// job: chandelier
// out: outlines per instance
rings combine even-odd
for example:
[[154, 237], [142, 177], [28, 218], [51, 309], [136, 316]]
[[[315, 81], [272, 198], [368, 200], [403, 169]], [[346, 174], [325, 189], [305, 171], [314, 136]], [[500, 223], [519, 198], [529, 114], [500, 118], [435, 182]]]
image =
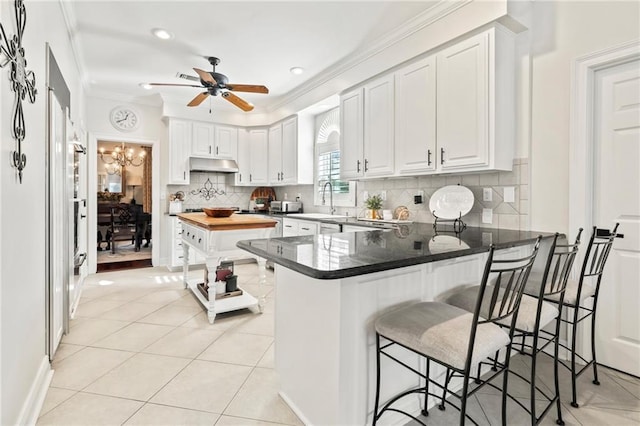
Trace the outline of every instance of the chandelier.
[[108, 174], [120, 174], [123, 167], [130, 166], [138, 167], [144, 163], [145, 156], [146, 152], [143, 148], [136, 156], [134, 149], [126, 146], [123, 141], [121, 146], [117, 146], [111, 153], [110, 155], [105, 155], [105, 148], [101, 147], [99, 150], [100, 159], [106, 164], [105, 167]]

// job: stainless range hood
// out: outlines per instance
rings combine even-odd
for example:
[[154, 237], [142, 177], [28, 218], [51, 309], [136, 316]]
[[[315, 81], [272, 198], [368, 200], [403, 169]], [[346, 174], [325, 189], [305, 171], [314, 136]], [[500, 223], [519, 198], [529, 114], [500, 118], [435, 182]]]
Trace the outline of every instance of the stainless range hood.
[[230, 173], [235, 173], [239, 171], [238, 165], [235, 160], [221, 159], [199, 158], [193, 157], [189, 159], [190, 165], [190, 172], [207, 172]]

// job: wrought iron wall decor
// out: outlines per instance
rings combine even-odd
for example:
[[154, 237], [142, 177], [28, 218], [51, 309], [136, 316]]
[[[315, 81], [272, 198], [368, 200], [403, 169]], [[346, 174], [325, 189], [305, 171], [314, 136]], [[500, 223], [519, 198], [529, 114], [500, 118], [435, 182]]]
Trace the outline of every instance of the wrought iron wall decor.
[[217, 195], [224, 195], [226, 191], [216, 188], [214, 188], [212, 183], [208, 177], [207, 181], [206, 181], [201, 189], [189, 191], [193, 195], [200, 195], [200, 197], [206, 199], [204, 200], [209, 200]]
[[26, 165], [26, 155], [22, 151], [22, 144], [26, 135], [26, 131], [22, 105], [22, 101], [28, 96], [31, 103], [35, 103], [37, 91], [35, 87], [35, 73], [26, 69], [27, 63], [25, 56], [25, 52], [22, 41], [26, 23], [26, 11], [23, 0], [14, 0], [16, 27], [16, 33], [9, 39], [4, 28], [0, 22], [0, 68], [4, 68], [7, 64], [11, 64], [10, 73], [11, 86], [16, 95], [13, 114], [12, 136], [16, 141], [16, 151], [12, 152], [11, 164], [17, 168], [20, 183], [22, 183], [22, 173]]

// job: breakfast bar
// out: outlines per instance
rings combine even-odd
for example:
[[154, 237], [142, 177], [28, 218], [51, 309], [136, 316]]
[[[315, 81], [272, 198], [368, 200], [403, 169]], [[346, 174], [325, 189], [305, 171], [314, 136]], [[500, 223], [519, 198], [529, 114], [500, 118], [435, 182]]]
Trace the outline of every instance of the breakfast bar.
[[[203, 213], [182, 213], [177, 216], [183, 223], [182, 243], [184, 252], [183, 265], [183, 277], [185, 288], [190, 288], [201, 304], [206, 308], [209, 322], [213, 324], [216, 314], [244, 308], [253, 308], [261, 312], [264, 304], [264, 295], [261, 291], [266, 280], [265, 263], [265, 258], [254, 254], [250, 256], [257, 260], [259, 268], [259, 280], [258, 287], [261, 294], [252, 295], [245, 291], [240, 295], [216, 300], [216, 269], [222, 260], [240, 257], [247, 258], [247, 253], [235, 246], [238, 241], [253, 238], [268, 238], [277, 221], [261, 217], [243, 216], [234, 214], [228, 217], [210, 217]], [[197, 251], [205, 257], [207, 275], [206, 279], [188, 279], [190, 253], [192, 249]], [[198, 289], [198, 285], [204, 282], [209, 284], [207, 297]]]
[[[509, 257], [529, 253], [539, 233], [535, 232], [477, 228], [467, 228], [462, 233], [436, 232], [430, 224], [411, 224], [384, 230], [240, 241], [237, 246], [257, 256], [273, 261], [275, 265], [275, 361], [280, 383], [280, 395], [305, 424], [341, 424], [358, 425], [371, 424], [374, 404], [375, 370], [375, 334], [373, 323], [379, 315], [407, 304], [423, 301], [438, 300], [455, 288], [479, 283], [490, 246], [495, 244], [498, 256]], [[383, 401], [402, 390], [416, 385], [414, 376], [398, 366], [386, 365], [381, 377], [385, 384], [381, 397]], [[420, 397], [406, 399], [405, 411], [418, 414], [421, 407]], [[424, 370], [416, 355], [399, 354], [405, 363], [419, 370]], [[546, 233], [537, 260], [545, 258], [551, 240]], [[391, 414], [383, 418], [384, 424], [403, 424], [407, 417], [395, 417]], [[432, 368], [432, 375], [444, 374], [444, 369], [440, 372]], [[535, 269], [543, 269], [536, 261]]]

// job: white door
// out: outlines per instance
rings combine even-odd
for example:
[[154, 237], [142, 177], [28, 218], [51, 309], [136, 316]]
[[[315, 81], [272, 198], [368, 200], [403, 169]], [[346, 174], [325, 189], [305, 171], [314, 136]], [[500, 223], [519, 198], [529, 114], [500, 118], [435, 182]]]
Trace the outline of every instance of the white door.
[[267, 159], [268, 151], [268, 129], [254, 129], [249, 132], [250, 158], [250, 170], [249, 179], [250, 185], [262, 185], [268, 183], [268, 163]]
[[640, 377], [640, 287], [638, 283], [640, 273], [640, 60], [596, 72], [595, 133], [595, 187], [594, 224], [600, 227], [612, 228], [616, 222], [620, 223], [619, 232], [624, 234], [624, 239], [616, 239], [605, 268], [599, 298], [596, 336], [598, 362]]
[[251, 150], [249, 137], [249, 133], [245, 129], [241, 129], [238, 131], [237, 150], [237, 161], [239, 169], [238, 173], [234, 174], [235, 182], [235, 186], [245, 186], [249, 185], [249, 178], [251, 167]]

